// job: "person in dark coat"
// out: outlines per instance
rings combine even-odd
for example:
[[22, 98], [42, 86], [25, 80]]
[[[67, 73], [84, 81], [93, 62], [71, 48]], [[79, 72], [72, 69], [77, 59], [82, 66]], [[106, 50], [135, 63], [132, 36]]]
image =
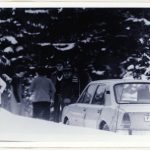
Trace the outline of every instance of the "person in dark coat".
[[[54, 72], [53, 77], [53, 81], [55, 84], [56, 90], [54, 102], [54, 120], [55, 122], [59, 122], [61, 121], [61, 117], [64, 106], [74, 102], [76, 101], [79, 93], [78, 76], [77, 78], [76, 74], [73, 74], [72, 68], [68, 66], [66, 67], [65, 68], [62, 62], [58, 62], [56, 66], [56, 72]], [[66, 102], [67, 100], [67, 104]]]
[[63, 87], [62, 87], [64, 80], [63, 82], [64, 78], [63, 71], [64, 68], [62, 63], [58, 63], [56, 66], [56, 71], [53, 75], [53, 80], [55, 84], [56, 90], [54, 101], [54, 120], [55, 122], [59, 122], [60, 120], [61, 107], [62, 101], [62, 91]]

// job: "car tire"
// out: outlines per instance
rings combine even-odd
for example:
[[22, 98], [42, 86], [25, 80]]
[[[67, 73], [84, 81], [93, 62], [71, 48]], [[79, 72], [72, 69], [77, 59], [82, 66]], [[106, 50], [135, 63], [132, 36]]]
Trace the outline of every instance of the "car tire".
[[108, 127], [107, 123], [103, 123], [101, 126], [101, 130], [110, 131], [109, 126]]
[[69, 124], [69, 119], [67, 118], [64, 119], [64, 124], [69, 125], [70, 123]]

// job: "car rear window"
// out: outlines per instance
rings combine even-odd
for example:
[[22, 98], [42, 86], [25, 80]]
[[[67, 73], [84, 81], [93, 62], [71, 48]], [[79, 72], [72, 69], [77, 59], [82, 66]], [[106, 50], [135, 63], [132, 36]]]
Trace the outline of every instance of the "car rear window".
[[120, 84], [116, 84], [114, 87], [116, 99], [118, 103], [135, 103], [139, 104], [150, 103], [150, 83], [122, 83]]

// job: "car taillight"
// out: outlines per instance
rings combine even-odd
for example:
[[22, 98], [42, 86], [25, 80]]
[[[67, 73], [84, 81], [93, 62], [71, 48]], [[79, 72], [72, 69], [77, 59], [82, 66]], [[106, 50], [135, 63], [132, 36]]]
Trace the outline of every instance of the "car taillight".
[[123, 128], [128, 129], [130, 128], [131, 124], [131, 122], [130, 117], [128, 113], [125, 113], [123, 116], [122, 120], [122, 124]]
[[131, 126], [131, 122], [130, 117], [128, 113], [125, 113], [123, 116], [121, 126], [122, 124], [123, 129], [127, 129], [128, 130], [128, 134], [131, 135], [132, 135], [132, 129], [130, 128]]

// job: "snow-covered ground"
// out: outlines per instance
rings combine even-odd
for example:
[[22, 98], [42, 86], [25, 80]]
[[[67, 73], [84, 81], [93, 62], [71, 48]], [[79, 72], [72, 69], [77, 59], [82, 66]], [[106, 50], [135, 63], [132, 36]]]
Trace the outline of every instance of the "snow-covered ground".
[[0, 111], [0, 121], [1, 119], [0, 126], [0, 140], [19, 141], [51, 141], [49, 140], [56, 141], [54, 140], [61, 141], [67, 140], [72, 141], [74, 141], [74, 139], [70, 137], [77, 137], [76, 140], [85, 140], [87, 137], [87, 140], [94, 140], [95, 137], [103, 135], [103, 136], [107, 135], [111, 135], [115, 133], [100, 131], [93, 129], [84, 128], [78, 127], [68, 126], [61, 123], [57, 123], [50, 121], [46, 121], [38, 119], [36, 119], [15, 115], [11, 113], [6, 110], [1, 108]]
[[[12, 114], [5, 110], [1, 108], [0, 111], [0, 148], [3, 146], [10, 147], [17, 146], [16, 143], [13, 146], [13, 142], [17, 142], [18, 144], [26, 142], [30, 142], [27, 144], [23, 144], [24, 147], [29, 146], [29, 147], [36, 146], [36, 147], [40, 146], [41, 142], [44, 143], [49, 144], [46, 146], [59, 147], [113, 147], [146, 147], [150, 147], [150, 141], [149, 143], [150, 136], [143, 135], [139, 136], [131, 135], [133, 136], [125, 135], [118, 135], [118, 134], [106, 131], [101, 131], [99, 130], [80, 127], [76, 127], [64, 125], [61, 123], [55, 123], [50, 121], [46, 121], [38, 119], [35, 119], [24, 117], [19, 116]], [[11, 141], [9, 144], [3, 141]], [[41, 145], [44, 146], [46, 145]]]

